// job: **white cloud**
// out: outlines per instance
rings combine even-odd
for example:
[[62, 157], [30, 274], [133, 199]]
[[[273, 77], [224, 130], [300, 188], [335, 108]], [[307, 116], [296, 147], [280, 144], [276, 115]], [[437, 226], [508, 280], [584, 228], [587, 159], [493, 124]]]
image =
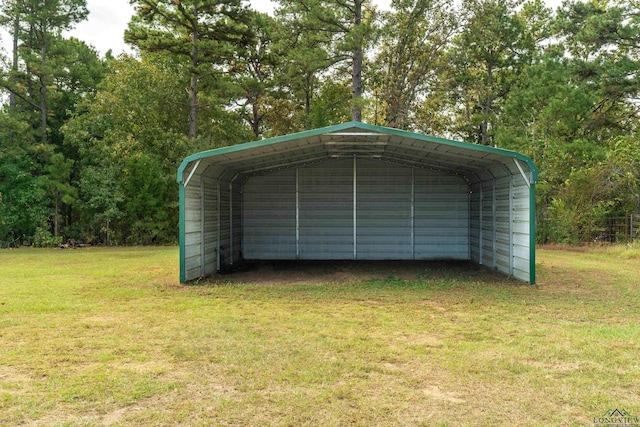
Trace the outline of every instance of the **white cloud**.
[[134, 11], [128, 0], [87, 0], [87, 6], [90, 12], [87, 20], [77, 25], [75, 29], [66, 34], [77, 38], [84, 41], [95, 48], [103, 56], [110, 48], [115, 56], [124, 52], [130, 53], [132, 50], [124, 41], [124, 32]]

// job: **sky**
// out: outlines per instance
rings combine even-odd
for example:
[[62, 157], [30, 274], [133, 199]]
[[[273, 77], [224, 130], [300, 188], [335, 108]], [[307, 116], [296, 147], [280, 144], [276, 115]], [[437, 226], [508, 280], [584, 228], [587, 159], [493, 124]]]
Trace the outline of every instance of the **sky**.
[[[88, 20], [84, 21], [76, 26], [72, 31], [66, 32], [64, 36], [72, 36], [84, 41], [95, 48], [100, 56], [104, 56], [110, 48], [114, 56], [124, 53], [131, 53], [132, 49], [123, 41], [124, 33], [134, 9], [128, 0], [87, 0], [87, 6], [89, 10]], [[271, 12], [275, 4], [269, 0], [251, 0], [251, 4], [254, 9], [264, 12]], [[4, 50], [4, 54], [9, 56], [11, 47], [11, 40], [9, 35], [5, 30], [0, 30], [0, 47]]]
[[[128, 0], [87, 0], [87, 5], [90, 13], [87, 20], [79, 24], [71, 31], [65, 34], [82, 40], [96, 49], [101, 57], [110, 49], [114, 56], [124, 53], [131, 53], [132, 49], [123, 41], [124, 32], [134, 11]], [[269, 0], [250, 0], [251, 6], [258, 11], [271, 12], [275, 4]], [[4, 48], [5, 54], [9, 55], [10, 39], [6, 32], [0, 32], [1, 44]], [[377, 0], [376, 2], [381, 9], [388, 9], [391, 0]], [[555, 9], [560, 4], [560, 0], [546, 0], [547, 4]]]
[[[115, 57], [122, 52], [131, 53], [131, 48], [123, 41], [123, 35], [131, 16], [134, 12], [134, 7], [130, 5], [129, 0], [87, 0], [87, 5], [90, 12], [88, 20], [81, 23], [72, 31], [67, 34], [84, 41], [95, 48], [102, 57], [110, 48]], [[254, 9], [263, 12], [271, 12], [275, 5], [269, 0], [252, 0], [250, 3]]]

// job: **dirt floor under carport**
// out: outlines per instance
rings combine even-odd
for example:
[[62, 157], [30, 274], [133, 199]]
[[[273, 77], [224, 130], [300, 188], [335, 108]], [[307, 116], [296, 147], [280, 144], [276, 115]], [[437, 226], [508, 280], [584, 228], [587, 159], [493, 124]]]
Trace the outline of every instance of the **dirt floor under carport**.
[[223, 274], [218, 273], [206, 280], [207, 283], [243, 283], [268, 284], [306, 283], [310, 284], [329, 283], [345, 283], [365, 280], [394, 278], [403, 280], [436, 279], [453, 279], [473, 281], [484, 281], [493, 282], [507, 280], [507, 277], [487, 267], [469, 261], [447, 260], [424, 260], [420, 261], [406, 260], [358, 261], [351, 260], [311, 261], [262, 261], [246, 261], [233, 269]]

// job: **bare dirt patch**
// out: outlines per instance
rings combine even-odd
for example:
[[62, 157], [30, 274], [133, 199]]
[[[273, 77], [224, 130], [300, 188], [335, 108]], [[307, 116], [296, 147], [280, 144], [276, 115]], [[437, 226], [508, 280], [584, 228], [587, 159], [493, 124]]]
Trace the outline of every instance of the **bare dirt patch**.
[[468, 261], [388, 261], [264, 261], [248, 262], [231, 272], [224, 274], [217, 274], [206, 280], [207, 283], [218, 284], [241, 283], [264, 284], [289, 284], [302, 283], [307, 284], [340, 283], [377, 279], [387, 279], [414, 280], [422, 278], [469, 277], [478, 280], [488, 280], [495, 281], [496, 277], [505, 278], [495, 272]]

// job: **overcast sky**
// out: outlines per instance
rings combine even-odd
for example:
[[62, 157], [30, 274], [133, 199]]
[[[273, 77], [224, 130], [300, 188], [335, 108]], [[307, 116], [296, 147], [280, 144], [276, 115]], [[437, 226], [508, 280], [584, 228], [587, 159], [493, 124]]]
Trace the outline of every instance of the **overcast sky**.
[[[87, 0], [87, 4], [90, 14], [87, 21], [82, 22], [72, 31], [68, 34], [82, 40], [96, 48], [100, 55], [104, 55], [111, 48], [115, 56], [123, 52], [131, 52], [130, 46], [126, 45], [123, 39], [124, 32], [127, 26], [131, 16], [134, 12], [134, 7], [130, 5], [129, 0]], [[264, 12], [269, 12], [273, 10], [273, 3], [269, 0], [253, 0], [250, 2], [254, 9]]]
[[[133, 12], [133, 7], [129, 4], [129, 0], [87, 0], [87, 5], [90, 12], [88, 20], [81, 23], [72, 31], [67, 34], [84, 41], [95, 48], [102, 57], [110, 48], [115, 56], [125, 52], [131, 52], [130, 48], [125, 43], [123, 39], [124, 32]], [[254, 9], [264, 12], [272, 12], [274, 5], [270, 0], [250, 0], [251, 4]], [[10, 52], [10, 39], [6, 31], [0, 34], [6, 55]], [[391, 0], [377, 0], [376, 3], [383, 9], [388, 9]], [[559, 5], [561, 0], [546, 0], [547, 4], [555, 9]]]

